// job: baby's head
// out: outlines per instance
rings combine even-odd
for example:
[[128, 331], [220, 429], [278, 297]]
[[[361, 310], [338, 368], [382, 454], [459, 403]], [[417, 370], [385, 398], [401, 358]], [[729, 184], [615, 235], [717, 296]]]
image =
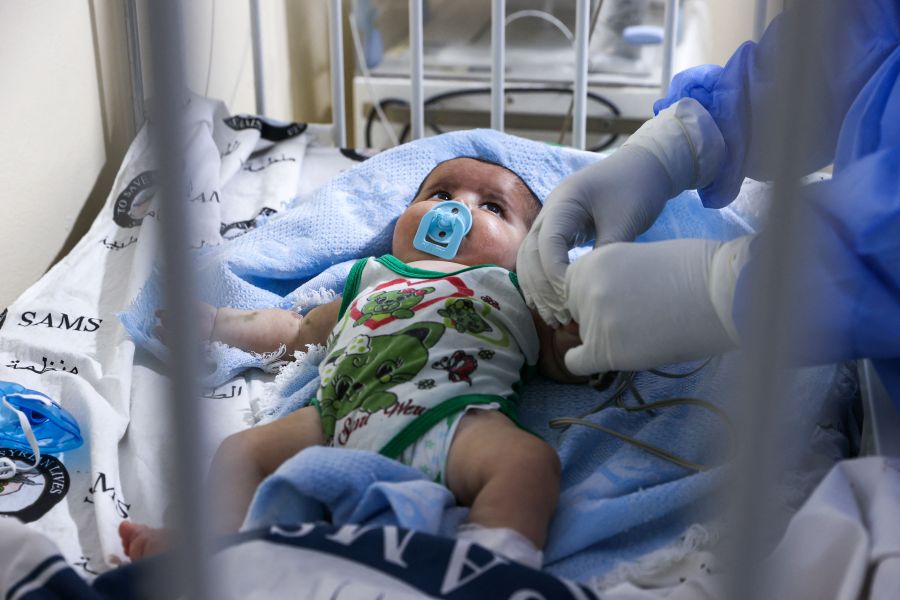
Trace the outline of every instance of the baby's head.
[[505, 167], [478, 159], [465, 157], [451, 159], [437, 165], [424, 179], [412, 202], [400, 216], [394, 229], [392, 251], [395, 256], [405, 262], [441, 259], [414, 248], [413, 241], [422, 217], [437, 203], [448, 200], [454, 200], [465, 204], [472, 213], [472, 227], [461, 243], [453, 262], [468, 265], [493, 263], [512, 271], [515, 267], [517, 252], [541, 207], [539, 200], [519, 176]]

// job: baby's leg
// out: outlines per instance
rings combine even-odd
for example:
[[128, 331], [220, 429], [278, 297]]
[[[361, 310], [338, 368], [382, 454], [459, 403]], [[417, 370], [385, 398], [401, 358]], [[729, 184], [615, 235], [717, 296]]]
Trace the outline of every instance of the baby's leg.
[[220, 445], [212, 462], [209, 477], [211, 496], [218, 517], [214, 524], [216, 533], [228, 533], [238, 531], [258, 485], [284, 462], [305, 448], [325, 443], [318, 411], [315, 407], [307, 406], [273, 422], [243, 430], [227, 437]]
[[446, 466], [446, 482], [460, 504], [470, 505], [469, 522], [488, 528], [506, 528], [515, 530], [532, 542], [537, 549], [543, 548], [549, 523], [558, 501], [560, 480], [560, 462], [555, 450], [535, 436], [519, 428], [500, 412], [475, 410], [467, 413], [461, 421], [452, 442]]
[[[284, 462], [303, 449], [324, 443], [324, 438], [317, 408], [309, 406], [268, 424], [241, 431], [226, 438], [219, 447], [212, 462], [208, 481], [216, 519], [214, 523], [215, 532], [220, 534], [238, 531], [258, 485]], [[167, 531], [124, 522], [118, 529], [126, 554], [134, 560], [158, 552], [167, 545]]]

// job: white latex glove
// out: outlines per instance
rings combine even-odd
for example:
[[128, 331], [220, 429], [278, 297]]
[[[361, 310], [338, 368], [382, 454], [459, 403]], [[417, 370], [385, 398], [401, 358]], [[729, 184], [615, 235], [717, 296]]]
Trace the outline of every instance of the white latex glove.
[[565, 357], [566, 368], [577, 376], [616, 370], [641, 370], [722, 353], [736, 346], [738, 338], [731, 314], [737, 278], [747, 259], [751, 236], [746, 236], [726, 243], [699, 239], [685, 239], [648, 243], [617, 243], [601, 246], [574, 262], [565, 274], [568, 307], [577, 323], [583, 344], [568, 351]]
[[550, 195], [519, 250], [517, 261], [517, 274], [528, 305], [537, 310], [543, 319], [552, 326], [567, 323], [571, 317], [565, 301], [565, 272], [568, 265], [568, 249], [595, 239], [595, 246], [616, 241], [630, 241], [649, 228], [659, 215], [668, 199], [687, 189], [708, 184], [717, 173], [724, 155], [724, 141], [711, 116], [696, 100], [686, 98], [671, 106], [646, 123], [613, 155], [566, 178]]

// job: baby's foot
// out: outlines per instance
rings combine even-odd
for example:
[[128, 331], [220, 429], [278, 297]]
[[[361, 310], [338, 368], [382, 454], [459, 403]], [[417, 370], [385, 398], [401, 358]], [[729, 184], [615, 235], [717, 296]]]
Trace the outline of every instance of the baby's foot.
[[169, 543], [169, 530], [153, 528], [128, 521], [121, 521], [118, 530], [125, 554], [132, 560], [136, 560], [161, 553], [168, 549]]

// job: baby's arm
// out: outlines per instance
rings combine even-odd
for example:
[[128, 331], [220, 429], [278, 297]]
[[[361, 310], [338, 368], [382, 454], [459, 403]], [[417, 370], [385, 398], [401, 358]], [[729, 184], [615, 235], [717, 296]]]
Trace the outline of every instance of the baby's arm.
[[539, 371], [544, 375], [561, 383], [585, 383], [589, 381], [589, 377], [572, 375], [565, 367], [564, 358], [566, 351], [581, 344], [581, 340], [578, 331], [578, 326], [573, 322], [568, 325], [554, 329], [546, 324], [536, 311], [531, 311], [540, 341], [540, 352], [538, 362]]
[[306, 346], [312, 344], [324, 344], [336, 323], [341, 303], [340, 297], [333, 301], [316, 307], [303, 317], [292, 311], [280, 309], [270, 309], [249, 311], [223, 307], [216, 312], [210, 338], [244, 350], [261, 353], [277, 350], [283, 343], [286, 347], [288, 357], [296, 350], [305, 350]]

